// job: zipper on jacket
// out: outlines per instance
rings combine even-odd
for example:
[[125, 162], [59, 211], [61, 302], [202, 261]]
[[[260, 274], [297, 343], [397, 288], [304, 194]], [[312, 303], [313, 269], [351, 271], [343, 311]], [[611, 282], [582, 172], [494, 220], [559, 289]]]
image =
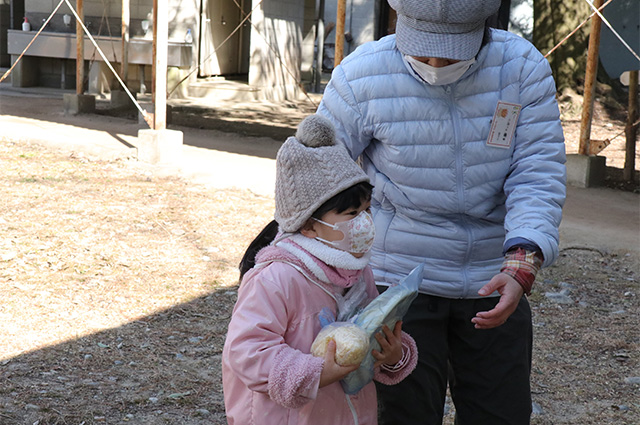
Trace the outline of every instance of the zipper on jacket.
[[351, 399], [349, 395], [345, 393], [345, 396], [349, 407], [353, 417], [354, 421], [354, 425], [359, 425], [357, 414], [357, 413], [354, 406], [353, 405]]
[[460, 220], [467, 235], [467, 248], [463, 260], [462, 272], [463, 278], [463, 286], [462, 291], [461, 298], [467, 298], [469, 292], [470, 286], [470, 280], [468, 275], [468, 271], [469, 261], [471, 254], [471, 247], [473, 239], [473, 233], [472, 229], [468, 225], [468, 221], [464, 214], [460, 214]]
[[453, 125], [454, 150], [456, 169], [456, 183], [458, 206], [460, 221], [467, 234], [467, 246], [463, 262], [462, 272], [463, 278], [463, 288], [460, 297], [465, 298], [468, 294], [470, 283], [468, 275], [468, 263], [470, 256], [472, 239], [471, 236], [471, 230], [468, 226], [467, 220], [464, 216], [465, 210], [465, 203], [464, 180], [463, 148], [460, 136], [460, 118], [457, 111], [454, 106], [454, 92], [451, 86], [447, 86], [445, 90], [448, 96], [449, 109]]
[[445, 90], [448, 96], [449, 109], [453, 126], [454, 149], [456, 172], [456, 184], [459, 213], [464, 213], [465, 198], [463, 180], [462, 142], [460, 138], [460, 120], [457, 112], [454, 106], [454, 95], [451, 87], [447, 86]]

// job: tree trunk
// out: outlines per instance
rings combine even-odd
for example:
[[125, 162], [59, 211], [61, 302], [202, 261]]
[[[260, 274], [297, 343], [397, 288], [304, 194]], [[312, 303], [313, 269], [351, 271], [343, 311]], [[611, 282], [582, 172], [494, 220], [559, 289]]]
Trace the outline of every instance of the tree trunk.
[[[590, 15], [590, 9], [587, 3], [582, 1], [548, 0], [534, 0], [534, 17], [533, 44], [544, 54], [548, 52]], [[551, 66], [554, 78], [559, 92], [566, 88], [576, 88], [578, 80], [583, 82], [586, 68], [587, 47], [590, 28], [591, 24], [587, 23], [568, 39], [557, 49], [547, 57]]]

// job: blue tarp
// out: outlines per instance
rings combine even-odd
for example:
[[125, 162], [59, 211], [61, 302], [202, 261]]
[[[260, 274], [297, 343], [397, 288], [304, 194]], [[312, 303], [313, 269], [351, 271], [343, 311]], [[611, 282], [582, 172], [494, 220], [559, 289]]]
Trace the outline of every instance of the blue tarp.
[[[640, 0], [615, 0], [604, 8], [602, 13], [616, 31], [634, 51], [636, 54], [640, 55]], [[603, 22], [602, 24], [600, 46], [599, 50], [601, 63], [610, 78], [617, 79], [624, 71], [640, 70], [640, 63], [615, 35], [607, 25]]]

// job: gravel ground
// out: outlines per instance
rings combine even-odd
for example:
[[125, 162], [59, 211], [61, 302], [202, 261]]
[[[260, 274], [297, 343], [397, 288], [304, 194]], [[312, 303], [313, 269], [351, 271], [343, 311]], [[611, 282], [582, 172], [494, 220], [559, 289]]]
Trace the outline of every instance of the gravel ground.
[[[248, 242], [271, 219], [274, 199], [241, 190], [216, 190], [171, 177], [156, 177], [131, 160], [102, 161], [75, 154], [65, 154], [25, 142], [0, 141], [0, 186], [5, 202], [0, 203], [0, 318], [0, 425], [97, 424], [225, 424], [220, 375], [220, 354], [237, 291], [237, 264]], [[534, 402], [533, 424], [640, 424], [640, 336], [636, 327], [640, 311], [640, 260], [636, 254], [604, 253], [588, 249], [565, 249], [555, 265], [541, 272], [530, 298], [535, 332], [532, 383]], [[620, 121], [600, 121], [595, 132], [619, 134]], [[620, 166], [619, 137], [611, 146], [610, 167]], [[575, 121], [566, 123], [568, 150], [574, 149]], [[449, 402], [445, 424], [453, 424], [453, 409]]]
[[[227, 325], [236, 296], [236, 265], [248, 240], [267, 222], [273, 207], [272, 199], [240, 191], [220, 191], [191, 186], [177, 179], [151, 177], [131, 163], [91, 161], [77, 155], [65, 156], [37, 147], [2, 142], [0, 148], [2, 191], [9, 202], [0, 205], [0, 271], [3, 327], [0, 333], [0, 424], [96, 424], [113, 423], [150, 424], [224, 424], [224, 412], [220, 380], [220, 355]], [[639, 339], [636, 322], [640, 312], [637, 256], [571, 249], [563, 251], [557, 264], [543, 271], [530, 298], [534, 314], [535, 340], [532, 383], [536, 410], [533, 424], [640, 424]], [[452, 408], [446, 420], [452, 424]]]

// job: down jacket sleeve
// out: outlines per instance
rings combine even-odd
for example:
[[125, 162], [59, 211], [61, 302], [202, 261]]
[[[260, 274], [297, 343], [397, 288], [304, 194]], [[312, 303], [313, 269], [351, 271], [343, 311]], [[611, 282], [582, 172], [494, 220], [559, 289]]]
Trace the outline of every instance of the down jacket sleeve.
[[[566, 178], [564, 141], [557, 103], [555, 85], [548, 62], [528, 41], [507, 32], [495, 30], [487, 46], [483, 47], [466, 77], [446, 87], [436, 87], [421, 83], [408, 73], [392, 36], [361, 46], [336, 68], [317, 111], [335, 123], [337, 137], [347, 148], [353, 158], [361, 157], [364, 169], [375, 183], [373, 209], [385, 210], [376, 223], [382, 227], [372, 261], [375, 269], [383, 270], [390, 283], [404, 270], [416, 265], [414, 258], [437, 246], [438, 252], [428, 254], [439, 265], [445, 284], [434, 289], [431, 294], [452, 297], [467, 297], [493, 273], [505, 242], [521, 237], [540, 247], [544, 257], [543, 267], [552, 264], [558, 255], [559, 227], [565, 195]], [[520, 114], [512, 145], [507, 149], [485, 147], [498, 101], [521, 105]], [[474, 272], [468, 291], [459, 291], [455, 283], [466, 277], [456, 273], [457, 263], [448, 268], [451, 260], [466, 255]], [[463, 213], [473, 224], [460, 225], [449, 219]], [[463, 235], [473, 228], [473, 243], [470, 247]]]
[[336, 128], [336, 135], [345, 146], [354, 160], [360, 156], [367, 147], [371, 141], [370, 135], [365, 132], [361, 131], [363, 126], [362, 117], [354, 94], [344, 73], [343, 67], [337, 67], [333, 72], [331, 80], [326, 89], [323, 95], [323, 101], [319, 106], [318, 113], [330, 119]]
[[520, 100], [522, 107], [516, 132], [515, 144], [510, 171], [505, 181], [504, 187], [507, 213], [505, 219], [506, 240], [523, 237], [539, 246], [544, 256], [544, 266], [548, 266], [557, 258], [559, 236], [558, 232], [566, 191], [565, 151], [563, 134], [555, 95], [556, 91], [555, 85], [548, 62], [536, 49], [532, 48], [525, 56], [525, 61], [521, 71]]

